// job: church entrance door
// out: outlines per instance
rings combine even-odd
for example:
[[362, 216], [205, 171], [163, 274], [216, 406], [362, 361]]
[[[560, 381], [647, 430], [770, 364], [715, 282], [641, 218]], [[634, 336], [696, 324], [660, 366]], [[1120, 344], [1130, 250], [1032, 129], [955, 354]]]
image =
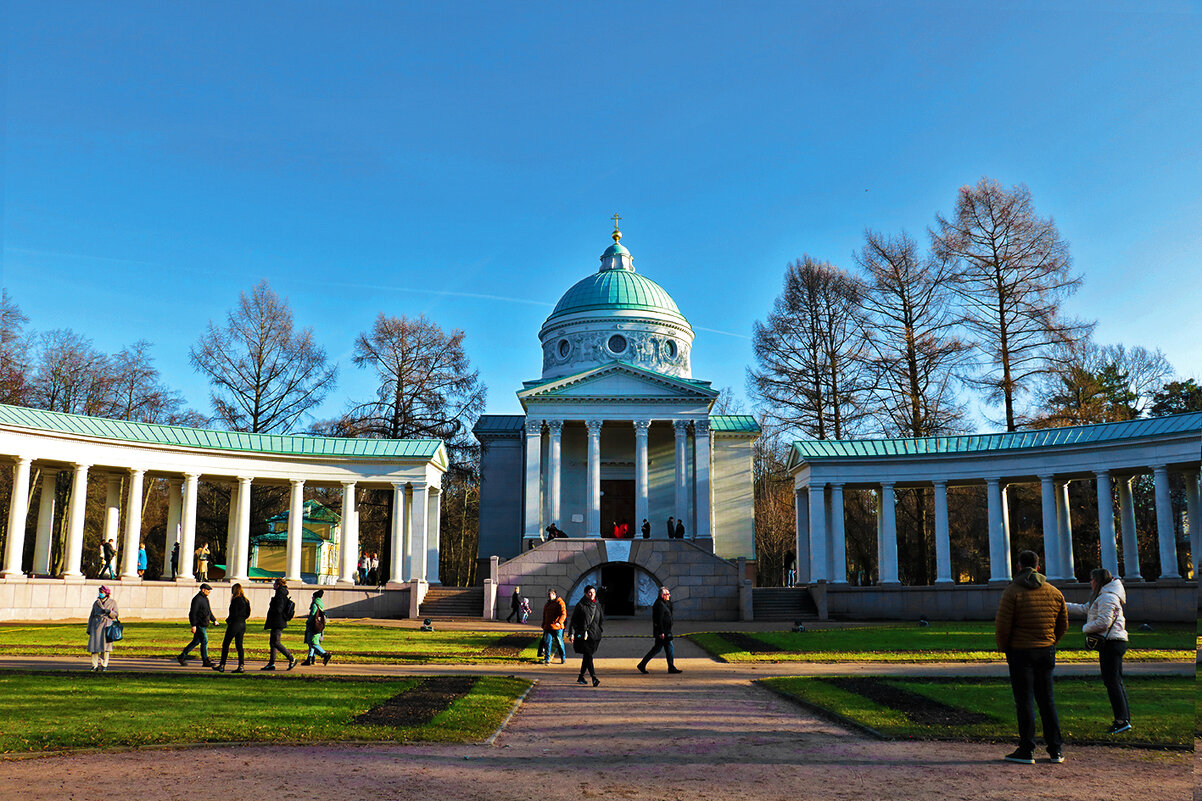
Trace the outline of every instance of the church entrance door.
[[626, 563], [611, 563], [601, 566], [601, 577], [603, 609], [606, 616], [632, 616], [635, 611], [635, 571], [633, 565]]
[[601, 502], [601, 532], [603, 537], [613, 537], [615, 524], [627, 523], [627, 538], [633, 538], [641, 521], [634, 521], [635, 499], [635, 482], [631, 480], [601, 480], [602, 495]]

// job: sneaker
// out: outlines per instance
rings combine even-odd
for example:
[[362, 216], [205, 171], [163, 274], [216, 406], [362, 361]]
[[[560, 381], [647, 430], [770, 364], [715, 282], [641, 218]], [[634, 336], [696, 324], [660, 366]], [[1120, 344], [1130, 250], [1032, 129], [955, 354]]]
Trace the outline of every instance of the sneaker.
[[220, 673], [224, 673], [225, 669], [224, 664], [219, 664], [211, 666], [213, 670]]
[[327, 665], [332, 657], [331, 653], [327, 651], [322, 658], [323, 666]]
[[181, 666], [187, 666], [188, 662], [187, 656], [182, 655], [177, 656], [177, 660]]
[[600, 684], [600, 680], [598, 678], [594, 677], [592, 679], [592, 684], [595, 688], [596, 687]]
[[1018, 749], [1004, 757], [1005, 761], [1023, 764], [1035, 764], [1035, 760], [1031, 752]]
[[202, 667], [208, 668], [212, 668], [216, 665], [210, 660], [202, 660]]
[[1129, 721], [1115, 721], [1107, 730], [1106, 734], [1116, 734], [1130, 731], [1132, 727]]
[[277, 669], [273, 663], [269, 663], [259, 669], [262, 671], [274, 671]]
[[550, 661], [548, 660], [544, 660], [539, 662], [542, 666], [548, 666], [550, 665]]
[[643, 674], [648, 674], [649, 672], [646, 668], [644, 663], [640, 663], [635, 667]]
[[236, 669], [232, 670], [231, 673], [239, 674], [244, 673], [243, 665], [239, 665]]
[[1066, 760], [1062, 752], [1056, 751], [1058, 752], [1049, 752], [1049, 760], [1051, 763], [1058, 764], [1062, 763]]
[[683, 671], [673, 666], [668, 669], [668, 673], [673, 674], [678, 674], [683, 673]]
[[295, 668], [298, 664], [298, 660], [294, 657], [290, 657], [289, 662], [287, 669], [289, 671]]
[[587, 684], [586, 678], [582, 675], [577, 678], [577, 683], [583, 685]]

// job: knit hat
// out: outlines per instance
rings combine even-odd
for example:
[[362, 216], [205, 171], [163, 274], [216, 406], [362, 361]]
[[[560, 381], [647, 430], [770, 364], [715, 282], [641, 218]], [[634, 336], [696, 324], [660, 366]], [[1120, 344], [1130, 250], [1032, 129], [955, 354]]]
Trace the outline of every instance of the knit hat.
[[100, 593], [106, 596], [111, 596], [111, 591], [108, 586], [102, 586], [98, 589]]

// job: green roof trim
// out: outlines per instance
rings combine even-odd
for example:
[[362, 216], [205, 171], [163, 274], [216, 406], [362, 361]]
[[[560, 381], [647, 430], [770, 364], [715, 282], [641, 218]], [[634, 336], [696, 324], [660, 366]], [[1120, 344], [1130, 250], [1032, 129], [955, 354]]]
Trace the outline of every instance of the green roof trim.
[[906, 439], [846, 440], [817, 440], [795, 441], [792, 446], [795, 458], [807, 461], [829, 458], [880, 457], [896, 457], [967, 453], [982, 453], [1041, 448], [1088, 445], [1180, 433], [1192, 433], [1202, 437], [1202, 411], [1172, 416], [1060, 428], [971, 435]]
[[[257, 545], [264, 544], [287, 543], [287, 530], [283, 531], [271, 531], [251, 537], [252, 542]], [[319, 534], [311, 529], [306, 527], [302, 527], [302, 543], [324, 543], [328, 541]]]
[[438, 439], [401, 440], [257, 434], [115, 420], [0, 404], [0, 424], [57, 433], [81, 435], [120, 441], [227, 451], [244, 451], [281, 455], [328, 456], [346, 456], [364, 459], [402, 459], [413, 458], [430, 459], [437, 455], [443, 443]]
[[673, 316], [688, 324], [668, 292], [655, 282], [638, 273], [623, 268], [599, 271], [574, 284], [562, 297], [547, 320], [549, 322], [560, 316], [588, 311], [653, 311]]
[[753, 416], [749, 415], [711, 415], [709, 419], [712, 433], [747, 433], [758, 434], [762, 433], [762, 429]]
[[[340, 515], [318, 501], [311, 499], [303, 502], [303, 520], [307, 522], [328, 523], [334, 524], [339, 523], [341, 519]], [[267, 523], [285, 522], [289, 519], [290, 510], [285, 510], [268, 518]]]

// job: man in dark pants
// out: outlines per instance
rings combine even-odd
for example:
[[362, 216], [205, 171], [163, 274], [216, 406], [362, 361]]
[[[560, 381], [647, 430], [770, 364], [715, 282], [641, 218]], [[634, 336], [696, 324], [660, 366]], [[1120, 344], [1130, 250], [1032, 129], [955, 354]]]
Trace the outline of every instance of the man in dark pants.
[[173, 546], [170, 557], [171, 577], [172, 581], [175, 581], [177, 576], [179, 561], [179, 544], [177, 541]]
[[667, 537], [672, 540], [675, 536], [675, 520], [674, 516], [670, 516], [667, 521]]
[[282, 645], [282, 632], [295, 613], [295, 603], [290, 599], [285, 580], [277, 578], [274, 583], [275, 593], [270, 601], [264, 627], [269, 633], [269, 662], [259, 670], [274, 671], [277, 651], [288, 660], [288, 670], [292, 670], [298, 662], [294, 655]]
[[187, 665], [189, 655], [193, 648], [200, 645], [203, 666], [211, 668], [213, 664], [208, 655], [208, 646], [207, 627], [212, 623], [216, 623], [216, 619], [212, 613], [208, 597], [211, 591], [211, 586], [206, 583], [202, 583], [196, 596], [192, 599], [189, 616], [189, 620], [193, 637], [189, 644], [177, 657], [178, 662], [183, 666]]
[[668, 673], [677, 674], [684, 672], [675, 667], [674, 661], [673, 634], [673, 606], [670, 596], [670, 590], [666, 587], [661, 587], [659, 596], [653, 606], [652, 613], [654, 645], [636, 666], [642, 674], [647, 674], [647, 664], [661, 649], [664, 651], [668, 666]]
[[995, 622], [997, 648], [1006, 654], [1016, 708], [1019, 733], [1019, 747], [1004, 760], [1034, 765], [1035, 736], [1034, 705], [1038, 705], [1043, 726], [1045, 745], [1052, 763], [1063, 763], [1061, 734], [1053, 694], [1053, 678], [1056, 644], [1067, 630], [1067, 607], [1062, 593], [1047, 582], [1045, 576], [1037, 572], [1038, 556], [1027, 549], [1018, 555], [1019, 572], [1002, 595]]
[[521, 607], [522, 598], [520, 592], [520, 586], [515, 586], [513, 593], [510, 600], [511, 611], [505, 622], [511, 622], [516, 615], [520, 623]]
[[675, 534], [675, 538], [681, 540], [685, 539], [685, 529], [684, 524], [682, 519], [678, 519], [676, 523]]

